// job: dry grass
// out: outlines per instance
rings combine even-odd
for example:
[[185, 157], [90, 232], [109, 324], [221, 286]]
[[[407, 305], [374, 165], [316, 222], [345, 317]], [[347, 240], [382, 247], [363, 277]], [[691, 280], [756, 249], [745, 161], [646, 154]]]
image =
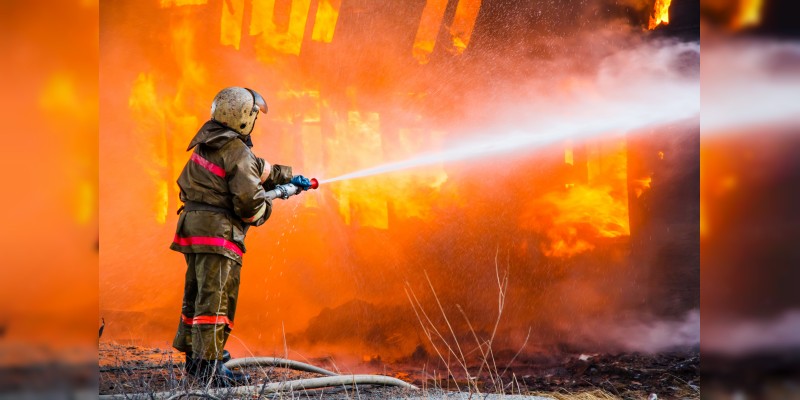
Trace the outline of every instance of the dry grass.
[[[557, 400], [621, 400], [622, 398], [608, 392], [601, 390], [594, 390], [590, 391], [577, 393], [561, 392], [552, 393], [554, 392], [534, 392], [529, 394], [537, 396], [550, 397]], [[646, 396], [642, 398], [646, 399]]]
[[[425, 277], [441, 318], [444, 322], [444, 326], [437, 326], [407, 281], [405, 291], [424, 334], [439, 360], [446, 370], [427, 374], [433, 384], [427, 387], [425, 381], [422, 388], [425, 393], [427, 389], [466, 392], [470, 394], [516, 395], [549, 397], [558, 400], [611, 400], [648, 399], [651, 393], [625, 390], [620, 394], [597, 389], [575, 392], [564, 391], [554, 392], [531, 392], [525, 384], [520, 385], [516, 375], [507, 375], [509, 367], [520, 354], [527, 344], [530, 337], [530, 330], [523, 344], [505, 368], [497, 365], [493, 345], [504, 311], [509, 281], [508, 267], [501, 273], [496, 254], [495, 261], [495, 274], [498, 293], [497, 302], [497, 315], [488, 338], [480, 338], [460, 304], [455, 306], [464, 320], [475, 342], [476, 349], [465, 353], [465, 343], [459, 343], [453, 327], [426, 272]], [[678, 379], [682, 384], [676, 384], [668, 398], [693, 400], [700, 399], [700, 392], [698, 387]], [[480, 364], [476, 374], [473, 366], [468, 369], [468, 361], [465, 355], [476, 351], [480, 354]], [[465, 378], [460, 381], [454, 378], [457, 372], [462, 373]]]
[[[650, 394], [642, 392], [640, 393], [628, 392], [621, 396], [602, 390], [597, 389], [583, 392], [571, 392], [567, 391], [555, 392], [532, 392], [526, 393], [527, 395], [547, 397], [557, 400], [629, 400], [627, 399], [645, 400], [649, 398]], [[687, 400], [695, 400], [700, 399], [700, 392], [691, 387], [687, 387], [679, 392], [673, 393], [668, 397], [658, 397], [665, 398]]]
[[[447, 330], [436, 326], [407, 281], [405, 290], [406, 294], [424, 334], [438, 357], [446, 369], [448, 376], [455, 377], [454, 371], [463, 372], [465, 379], [460, 385], [456, 379], [452, 380], [455, 389], [460, 392], [482, 394], [482, 389], [479, 383], [485, 372], [487, 377], [486, 381], [490, 384], [490, 393], [503, 394], [510, 390], [513, 395], [515, 385], [519, 391], [519, 384], [514, 377], [503, 380], [507, 367], [501, 371], [495, 359], [493, 345], [503, 314], [509, 281], [509, 275], [508, 268], [501, 274], [498, 261], [499, 249], [495, 257], [495, 276], [498, 289], [497, 308], [497, 317], [488, 339], [480, 338], [473, 327], [469, 318], [459, 304], [456, 306], [468, 327], [477, 347], [481, 362], [477, 373], [473, 375], [468, 368], [468, 361], [447, 314], [426, 271], [423, 272], [437, 306], [439, 312], [445, 323]], [[514, 361], [527, 343], [528, 337], [525, 342], [509, 364]], [[450, 389], [451, 379], [447, 379], [447, 388], [439, 387], [443, 389]], [[439, 382], [435, 375], [434, 382]]]

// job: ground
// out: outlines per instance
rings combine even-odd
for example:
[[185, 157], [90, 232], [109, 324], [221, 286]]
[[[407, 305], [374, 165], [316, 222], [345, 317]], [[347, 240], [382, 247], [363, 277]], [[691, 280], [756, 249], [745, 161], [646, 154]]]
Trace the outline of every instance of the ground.
[[[496, 389], [488, 382], [478, 381], [477, 387], [483, 387], [482, 393], [506, 394], [505, 399], [521, 398], [584, 399], [646, 399], [654, 393], [661, 399], [699, 399], [699, 354], [695, 349], [684, 352], [654, 355], [631, 354], [603, 355], [577, 354], [518, 359], [508, 369], [503, 389]], [[160, 349], [106, 342], [100, 342], [100, 394], [128, 394], [193, 389], [196, 383], [182, 373], [183, 354], [171, 349]], [[459, 379], [424, 379], [424, 371], [417, 367], [398, 365], [383, 365], [375, 372], [404, 380], [422, 388], [419, 393], [403, 389], [361, 385], [357, 388], [339, 388], [293, 393], [287, 397], [363, 399], [414, 398], [470, 398], [466, 392], [467, 382]], [[257, 384], [315, 377], [320, 375], [277, 368], [254, 368], [247, 369]]]

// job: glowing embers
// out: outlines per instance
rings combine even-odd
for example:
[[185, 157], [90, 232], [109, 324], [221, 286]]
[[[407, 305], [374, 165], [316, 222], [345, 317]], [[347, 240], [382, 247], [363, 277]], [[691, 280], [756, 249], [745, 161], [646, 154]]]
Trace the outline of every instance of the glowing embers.
[[661, 24], [665, 25], [669, 24], [669, 8], [672, 0], [656, 0], [654, 6], [653, 11], [649, 19], [648, 29], [652, 30]]

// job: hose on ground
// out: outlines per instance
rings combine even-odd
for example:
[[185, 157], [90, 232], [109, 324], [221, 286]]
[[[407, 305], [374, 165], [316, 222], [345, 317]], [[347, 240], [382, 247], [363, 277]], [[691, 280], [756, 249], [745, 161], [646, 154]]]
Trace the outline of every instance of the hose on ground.
[[337, 374], [331, 371], [308, 364], [292, 360], [272, 357], [247, 357], [232, 359], [224, 365], [230, 369], [251, 366], [261, 366], [259, 367], [271, 366], [307, 372], [316, 373], [329, 376], [336, 376]]
[[112, 399], [116, 400], [133, 399], [174, 400], [189, 397], [217, 398], [218, 395], [239, 395], [243, 396], [285, 392], [332, 387], [363, 385], [374, 385], [393, 386], [415, 390], [419, 388], [396, 378], [378, 375], [337, 375], [315, 378], [311, 378], [270, 383], [263, 385], [240, 386], [228, 388], [216, 388], [205, 391], [198, 391], [178, 393], [170, 392], [101, 395], [99, 399]]

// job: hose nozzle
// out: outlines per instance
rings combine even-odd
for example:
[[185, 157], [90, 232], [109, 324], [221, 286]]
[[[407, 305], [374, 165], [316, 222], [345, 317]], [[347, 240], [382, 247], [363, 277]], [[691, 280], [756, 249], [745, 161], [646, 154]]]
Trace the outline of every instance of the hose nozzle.
[[[277, 198], [286, 199], [293, 195], [297, 195], [303, 191], [301, 188], [291, 183], [275, 186], [275, 189], [266, 192], [267, 198], [273, 200]], [[315, 178], [310, 178], [310, 184], [309, 189], [317, 189], [319, 186], [319, 181]]]

